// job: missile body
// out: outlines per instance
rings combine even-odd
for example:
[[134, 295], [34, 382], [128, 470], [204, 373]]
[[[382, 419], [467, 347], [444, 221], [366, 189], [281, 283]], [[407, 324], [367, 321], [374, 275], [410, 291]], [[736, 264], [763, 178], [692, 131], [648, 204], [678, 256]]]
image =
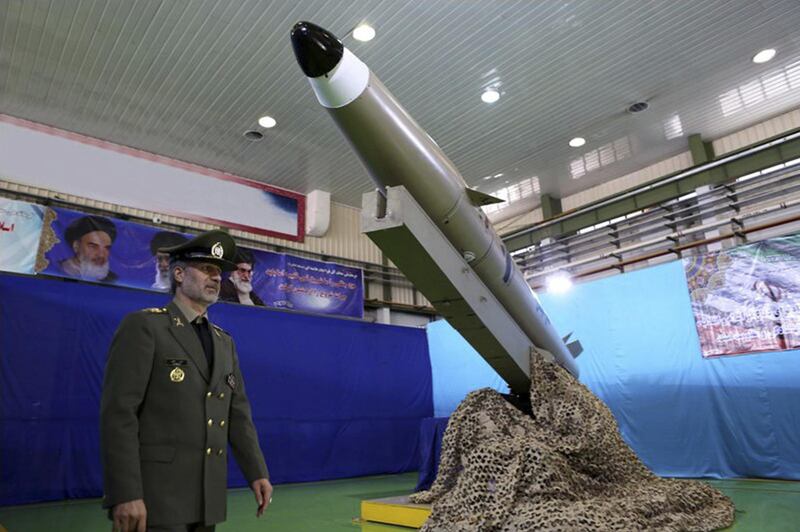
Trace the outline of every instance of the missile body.
[[445, 236], [461, 254], [534, 345], [550, 352], [557, 362], [577, 377], [578, 371], [575, 361], [480, 207], [490, 197], [469, 189], [459, 172], [429, 135], [410, 117], [373, 73], [334, 36], [322, 28], [307, 22], [298, 22], [292, 30], [291, 37], [297, 60], [307, 77], [319, 101], [328, 111], [379, 187], [404, 186]]

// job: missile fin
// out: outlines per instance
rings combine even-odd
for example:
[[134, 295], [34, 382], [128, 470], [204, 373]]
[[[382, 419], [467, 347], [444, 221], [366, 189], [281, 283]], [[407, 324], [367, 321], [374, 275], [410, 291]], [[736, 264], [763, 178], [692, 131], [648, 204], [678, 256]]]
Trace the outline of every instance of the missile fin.
[[568, 351], [572, 354], [573, 358], [577, 358], [583, 351], [583, 347], [578, 340], [572, 341], [574, 342], [569, 342], [570, 337], [572, 336], [572, 331], [562, 338], [562, 340], [566, 345]]
[[490, 195], [471, 188], [467, 188], [466, 190], [468, 198], [472, 204], [477, 207], [504, 202], [505, 200]]
[[574, 341], [566, 344], [568, 351], [572, 354], [573, 358], [577, 358], [583, 351], [583, 348], [579, 340]]

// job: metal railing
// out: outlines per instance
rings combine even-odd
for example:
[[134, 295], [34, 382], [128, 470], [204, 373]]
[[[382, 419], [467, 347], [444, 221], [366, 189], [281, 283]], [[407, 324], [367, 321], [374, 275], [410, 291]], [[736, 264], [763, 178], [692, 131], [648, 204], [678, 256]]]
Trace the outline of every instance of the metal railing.
[[705, 252], [708, 244], [727, 240], [732, 245], [746, 242], [753, 233], [783, 226], [789, 231], [792, 223], [800, 221], [800, 165], [792, 166], [779, 165], [741, 178], [732, 183], [684, 195], [643, 211], [635, 212], [581, 231], [577, 234], [546, 240], [539, 244], [515, 253], [515, 259], [529, 282], [535, 288], [542, 286], [547, 276], [563, 271], [573, 278], [587, 277], [606, 272], [623, 272], [629, 266], [667, 255], [681, 257], [686, 251]]

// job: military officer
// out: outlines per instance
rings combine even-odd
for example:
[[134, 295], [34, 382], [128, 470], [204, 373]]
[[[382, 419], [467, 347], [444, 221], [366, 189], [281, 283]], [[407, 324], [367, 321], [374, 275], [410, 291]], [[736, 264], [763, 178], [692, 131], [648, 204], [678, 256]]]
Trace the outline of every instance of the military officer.
[[104, 471], [104, 507], [109, 508], [114, 531], [152, 531], [189, 532], [214, 531], [214, 525], [226, 519], [227, 449], [229, 442], [235, 458], [255, 494], [259, 517], [271, 501], [272, 487], [252, 419], [233, 339], [223, 330], [208, 321], [207, 308], [217, 300], [221, 282], [221, 271], [236, 269], [231, 260], [237, 251], [234, 240], [224, 231], [209, 231], [177, 246], [159, 250], [169, 254], [172, 301], [166, 307], [133, 312], [124, 318], [112, 341], [105, 373], [100, 413], [102, 458]]

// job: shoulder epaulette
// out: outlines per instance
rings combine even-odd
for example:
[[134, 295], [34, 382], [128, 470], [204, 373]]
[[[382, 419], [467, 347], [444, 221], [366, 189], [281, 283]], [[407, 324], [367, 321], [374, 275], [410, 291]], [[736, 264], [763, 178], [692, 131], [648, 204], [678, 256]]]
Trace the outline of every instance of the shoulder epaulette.
[[148, 308], [142, 309], [142, 312], [150, 313], [155, 314], [159, 314], [166, 313], [168, 309], [164, 308], [159, 308], [153, 307], [155, 308]]

